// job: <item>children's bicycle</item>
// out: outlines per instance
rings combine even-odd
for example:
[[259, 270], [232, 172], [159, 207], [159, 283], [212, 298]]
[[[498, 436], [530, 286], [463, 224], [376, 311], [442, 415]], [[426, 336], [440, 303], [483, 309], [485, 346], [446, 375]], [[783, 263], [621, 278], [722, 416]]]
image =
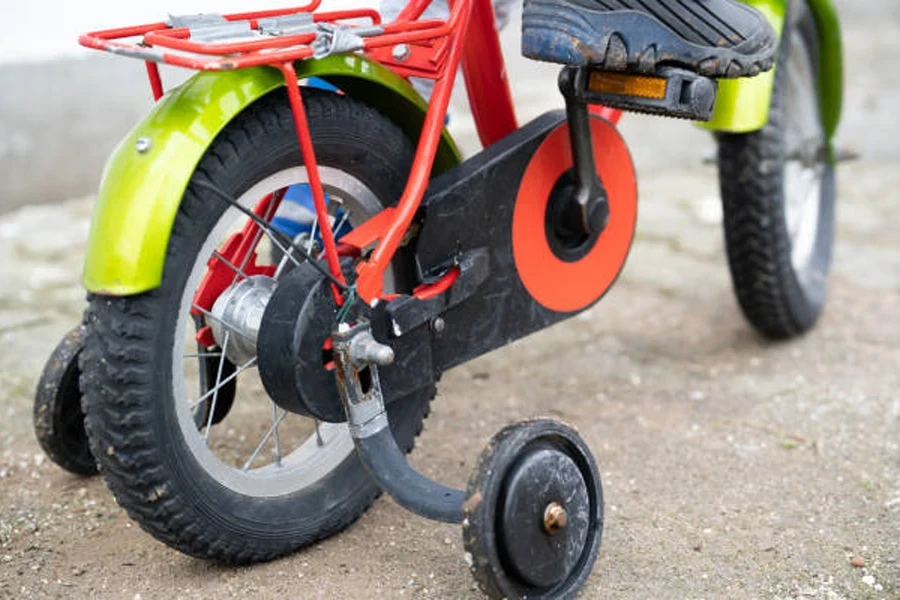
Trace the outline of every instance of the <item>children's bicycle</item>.
[[[78, 474], [101, 472], [121, 505], [152, 536], [189, 555], [231, 563], [271, 560], [338, 532], [357, 519], [383, 490], [409, 510], [432, 519], [460, 524], [474, 577], [491, 597], [570, 598], [583, 586], [597, 557], [603, 526], [603, 494], [597, 467], [585, 440], [565, 424], [543, 419], [519, 422], [494, 435], [479, 458], [466, 490], [450, 489], [417, 473], [406, 461], [444, 371], [588, 309], [602, 297], [618, 276], [632, 243], [638, 209], [634, 166], [616, 125], [623, 108], [704, 121], [718, 138], [726, 246], [736, 294], [750, 323], [768, 337], [787, 338], [810, 329], [822, 309], [834, 230], [834, 135], [841, 104], [840, 38], [835, 12], [827, 0], [748, 2], [764, 11], [783, 38], [777, 70], [751, 79], [720, 83], [670, 66], [649, 77], [564, 67], [558, 82], [566, 108], [517, 125], [489, 0], [456, 0], [447, 20], [422, 19], [428, 0], [412, 0], [394, 21], [385, 24], [374, 9], [321, 11], [318, 0], [301, 8], [227, 15], [173, 16], [166, 22], [86, 34], [82, 45], [144, 61], [157, 105], [121, 142], [107, 164], [94, 214], [84, 272], [90, 302], [83, 321], [55, 350], [39, 384], [35, 407], [37, 437], [53, 461]], [[444, 125], [455, 74], [461, 67], [484, 151], [463, 161]], [[159, 63], [200, 71], [178, 87], [164, 91]], [[435, 81], [427, 104], [409, 85], [410, 76]]]

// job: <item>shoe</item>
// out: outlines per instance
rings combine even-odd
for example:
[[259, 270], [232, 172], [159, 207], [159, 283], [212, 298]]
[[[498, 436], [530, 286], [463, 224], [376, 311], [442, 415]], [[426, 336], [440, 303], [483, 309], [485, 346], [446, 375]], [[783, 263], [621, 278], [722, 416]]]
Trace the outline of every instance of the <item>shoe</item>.
[[576, 66], [589, 66], [597, 70], [654, 74], [659, 66], [675, 66], [714, 78], [732, 78], [755, 75], [772, 67], [778, 42], [776, 34], [764, 16], [754, 9], [735, 0], [524, 0], [522, 54], [528, 58]]

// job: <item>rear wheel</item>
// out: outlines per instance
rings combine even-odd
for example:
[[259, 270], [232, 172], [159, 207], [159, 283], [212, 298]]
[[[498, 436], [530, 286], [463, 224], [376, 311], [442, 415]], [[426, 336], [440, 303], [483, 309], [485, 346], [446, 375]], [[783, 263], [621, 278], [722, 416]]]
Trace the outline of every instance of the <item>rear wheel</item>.
[[[228, 125], [203, 158], [182, 201], [172, 229], [161, 285], [148, 293], [126, 298], [93, 297], [90, 304], [87, 343], [81, 359], [87, 428], [104, 477], [120, 503], [150, 534], [186, 554], [229, 562], [248, 562], [272, 559], [341, 530], [360, 515], [380, 493], [359, 462], [346, 424], [322, 423], [282, 410], [267, 397], [256, 370], [256, 350], [253, 336], [268, 294], [297, 257], [278, 254], [278, 264], [271, 263], [272, 229], [256, 227], [241, 212], [195, 181], [208, 181], [266, 221], [271, 221], [284, 190], [307, 182], [285, 93], [275, 93], [259, 101]], [[306, 90], [304, 98], [318, 163], [333, 215], [357, 225], [399, 198], [412, 158], [413, 148], [398, 128], [371, 109], [342, 95]], [[434, 392], [431, 387], [390, 405], [392, 429], [401, 448], [410, 450]], [[386, 288], [402, 289], [410, 273], [399, 263], [385, 280]]]
[[804, 2], [795, 2], [783, 33], [768, 122], [762, 130], [744, 134], [721, 134], [718, 139], [721, 196], [723, 201], [726, 248], [735, 292], [744, 315], [753, 326], [766, 336], [777, 339], [793, 337], [811, 329], [823, 309], [834, 235], [835, 171], [827, 155], [827, 141], [820, 119], [817, 90], [818, 40], [812, 15]]

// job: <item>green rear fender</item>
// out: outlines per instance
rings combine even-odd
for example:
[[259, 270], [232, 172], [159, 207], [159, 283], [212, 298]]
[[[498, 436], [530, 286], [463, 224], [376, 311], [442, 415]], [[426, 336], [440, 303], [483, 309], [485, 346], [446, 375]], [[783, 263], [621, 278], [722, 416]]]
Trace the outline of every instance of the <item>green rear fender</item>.
[[[236, 71], [199, 73], [168, 93], [116, 148], [105, 167], [93, 215], [84, 268], [83, 283], [89, 292], [108, 295], [129, 295], [151, 290], [160, 284], [169, 236], [180, 202], [189, 180], [208, 147], [231, 120], [259, 98], [284, 85], [282, 73], [267, 66]], [[331, 83], [350, 96], [359, 97], [396, 123], [414, 141], [419, 137], [427, 105], [406, 81], [384, 67], [357, 55], [336, 55], [324, 59], [299, 62], [296, 66], [298, 78], [319, 77]], [[436, 174], [457, 164], [462, 160], [453, 141], [445, 130], [434, 164]]]
[[[713, 118], [701, 126], [716, 131], [734, 133], [743, 133], [758, 130], [767, 123], [772, 89], [774, 82], [774, 69], [755, 77], [720, 81]], [[805, 0], [814, 16], [820, 41], [819, 98], [821, 116], [826, 133], [829, 139], [833, 136], [839, 122], [842, 102], [842, 45], [840, 27], [832, 0]], [[742, 0], [747, 4], [762, 12], [780, 35], [786, 14], [787, 0]]]

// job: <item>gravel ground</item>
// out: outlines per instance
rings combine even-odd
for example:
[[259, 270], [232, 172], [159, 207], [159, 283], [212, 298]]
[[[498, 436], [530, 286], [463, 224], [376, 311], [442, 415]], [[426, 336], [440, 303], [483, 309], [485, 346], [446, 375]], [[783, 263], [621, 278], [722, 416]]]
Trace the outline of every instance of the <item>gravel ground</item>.
[[[742, 321], [730, 288], [722, 245], [715, 170], [698, 164], [711, 147], [705, 135], [679, 123], [629, 117], [623, 128], [634, 147], [641, 177], [638, 237], [623, 276], [602, 303], [577, 318], [447, 373], [412, 460], [423, 472], [454, 485], [463, 485], [483, 444], [506, 422], [527, 416], [550, 415], [576, 425], [593, 449], [604, 481], [607, 521], [601, 555], [582, 598], [900, 598], [900, 217], [900, 121], [895, 110], [900, 96], [900, 18], [886, 7], [887, 19], [875, 7], [847, 13], [848, 97], [842, 144], [862, 153], [862, 160], [841, 167], [839, 231], [828, 307], [817, 329], [797, 342], [774, 344], [763, 341]], [[27, 207], [0, 216], [0, 418], [0, 598], [207, 598], [211, 597], [388, 598], [478, 598], [463, 559], [459, 529], [411, 516], [385, 497], [345, 533], [274, 563], [234, 569], [187, 558], [154, 541], [125, 516], [99, 478], [83, 479], [66, 474], [43, 457], [31, 432], [31, 398], [44, 360], [61, 335], [79, 319], [84, 297], [78, 283], [91, 202], [87, 197], [59, 204]], [[524, 112], [532, 116], [558, 100], [530, 83], [553, 75], [514, 60], [510, 68]], [[466, 119], [457, 118], [454, 125], [469, 148], [472, 142]], [[688, 161], [698, 166], [670, 168]]]

